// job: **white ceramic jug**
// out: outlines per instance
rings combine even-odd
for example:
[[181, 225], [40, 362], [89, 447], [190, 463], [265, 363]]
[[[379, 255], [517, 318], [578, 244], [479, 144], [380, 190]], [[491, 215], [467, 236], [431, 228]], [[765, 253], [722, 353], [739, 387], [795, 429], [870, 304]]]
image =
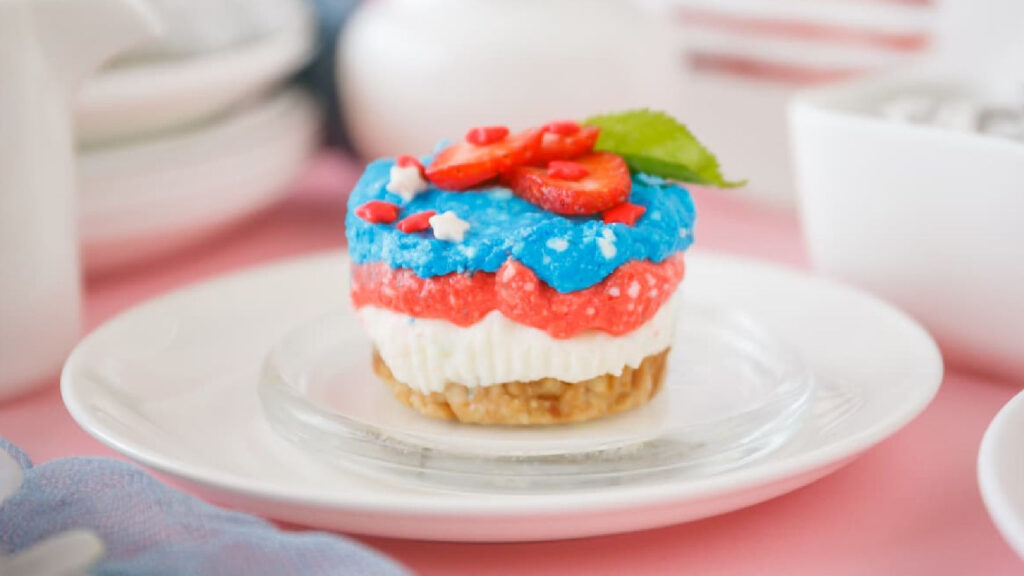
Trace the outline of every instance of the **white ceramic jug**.
[[561, 118], [578, 119], [597, 113], [636, 107], [669, 108], [678, 96], [670, 26], [634, 0], [377, 0], [364, 3], [346, 26], [338, 51], [340, 95], [348, 132], [357, 151], [366, 157], [430, 151], [441, 138], [459, 138], [473, 125], [506, 124], [516, 129]]
[[0, 398], [13, 395], [56, 373], [80, 332], [80, 276], [77, 238], [73, 144], [69, 108], [70, 98], [82, 80], [116, 53], [156, 33], [157, 25], [150, 12], [137, 0], [0, 0]]

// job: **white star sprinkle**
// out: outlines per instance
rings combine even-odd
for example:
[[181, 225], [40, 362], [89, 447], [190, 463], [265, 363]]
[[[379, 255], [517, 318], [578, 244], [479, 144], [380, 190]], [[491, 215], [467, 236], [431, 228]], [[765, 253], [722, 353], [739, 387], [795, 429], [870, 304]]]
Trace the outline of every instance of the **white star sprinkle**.
[[546, 246], [551, 249], [557, 252], [563, 252], [570, 246], [567, 240], [563, 238], [551, 238], [546, 242]]
[[409, 202], [418, 194], [426, 190], [428, 185], [421, 175], [418, 168], [414, 165], [409, 165], [402, 168], [396, 164], [391, 167], [390, 172], [390, 179], [386, 187], [386, 191], [396, 194], [402, 198], [404, 202]]
[[455, 242], [462, 242], [466, 232], [470, 227], [469, 223], [461, 219], [453, 211], [446, 211], [446, 212], [432, 216], [429, 220], [434, 236], [439, 240]]

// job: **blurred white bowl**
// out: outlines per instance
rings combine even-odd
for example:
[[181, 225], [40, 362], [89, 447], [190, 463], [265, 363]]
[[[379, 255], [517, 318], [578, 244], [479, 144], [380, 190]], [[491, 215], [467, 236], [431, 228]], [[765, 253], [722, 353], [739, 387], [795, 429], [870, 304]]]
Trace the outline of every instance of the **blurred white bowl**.
[[977, 468], [979, 490], [989, 515], [1006, 542], [1024, 559], [1024, 460], [1020, 456], [1024, 447], [1024, 392], [1020, 392], [1002, 408], [987, 428], [979, 449]]
[[873, 114], [880, 101], [909, 90], [970, 91], [956, 82], [904, 76], [879, 77], [803, 92], [792, 101], [790, 115], [794, 160], [805, 235], [812, 260], [819, 269], [879, 293], [917, 317], [933, 332], [951, 363], [1024, 381], [1024, 144], [1010, 140], [928, 126], [894, 123]]

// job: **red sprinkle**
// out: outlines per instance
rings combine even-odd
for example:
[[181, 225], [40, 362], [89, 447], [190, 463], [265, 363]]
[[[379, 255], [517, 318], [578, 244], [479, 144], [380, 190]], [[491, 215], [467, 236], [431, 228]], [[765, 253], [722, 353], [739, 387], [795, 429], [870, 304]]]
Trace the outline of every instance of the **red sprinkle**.
[[390, 223], [397, 219], [400, 210], [398, 206], [389, 202], [379, 201], [369, 201], [360, 206], [355, 210], [355, 214], [362, 219], [370, 223]]
[[414, 233], [424, 231], [430, 227], [429, 219], [437, 213], [432, 210], [415, 213], [404, 218], [396, 224], [397, 228], [404, 233]]
[[552, 133], [563, 136], [570, 136], [576, 134], [580, 129], [580, 125], [573, 121], [556, 121], [546, 124], [542, 129], [543, 131]]
[[616, 223], [621, 223], [633, 226], [640, 217], [646, 212], [646, 207], [628, 202], [625, 202], [602, 212], [603, 221], [607, 224]]
[[417, 158], [409, 155], [399, 155], [396, 160], [396, 164], [398, 167], [405, 168], [411, 166], [415, 166], [420, 173], [421, 177], [425, 177], [425, 168]]
[[564, 180], [577, 181], [589, 175], [589, 170], [583, 165], [577, 162], [569, 161], [550, 161], [546, 170], [549, 177]]
[[485, 127], [478, 127], [470, 129], [465, 136], [466, 141], [476, 146], [482, 146], [495, 143], [505, 139], [509, 133], [509, 129], [504, 126], [489, 126]]

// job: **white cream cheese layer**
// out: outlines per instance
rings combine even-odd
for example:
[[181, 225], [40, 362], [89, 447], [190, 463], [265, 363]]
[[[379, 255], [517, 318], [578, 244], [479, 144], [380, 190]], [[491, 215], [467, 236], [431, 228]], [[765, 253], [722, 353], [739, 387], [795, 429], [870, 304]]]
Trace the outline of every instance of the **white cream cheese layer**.
[[529, 381], [549, 377], [568, 382], [577, 382], [606, 374], [620, 375], [625, 366], [636, 367], [647, 357], [668, 348], [673, 341], [675, 316], [674, 298], [662, 306], [652, 319], [626, 335], [614, 336], [598, 331], [588, 331], [570, 339], [556, 339], [541, 330], [514, 322], [497, 311], [492, 311], [483, 320], [469, 327], [460, 327], [444, 320], [414, 318], [382, 308], [364, 306], [357, 311], [363, 326], [396, 379], [421, 392], [441, 392], [449, 382], [472, 387], [480, 387], [512, 381]]

